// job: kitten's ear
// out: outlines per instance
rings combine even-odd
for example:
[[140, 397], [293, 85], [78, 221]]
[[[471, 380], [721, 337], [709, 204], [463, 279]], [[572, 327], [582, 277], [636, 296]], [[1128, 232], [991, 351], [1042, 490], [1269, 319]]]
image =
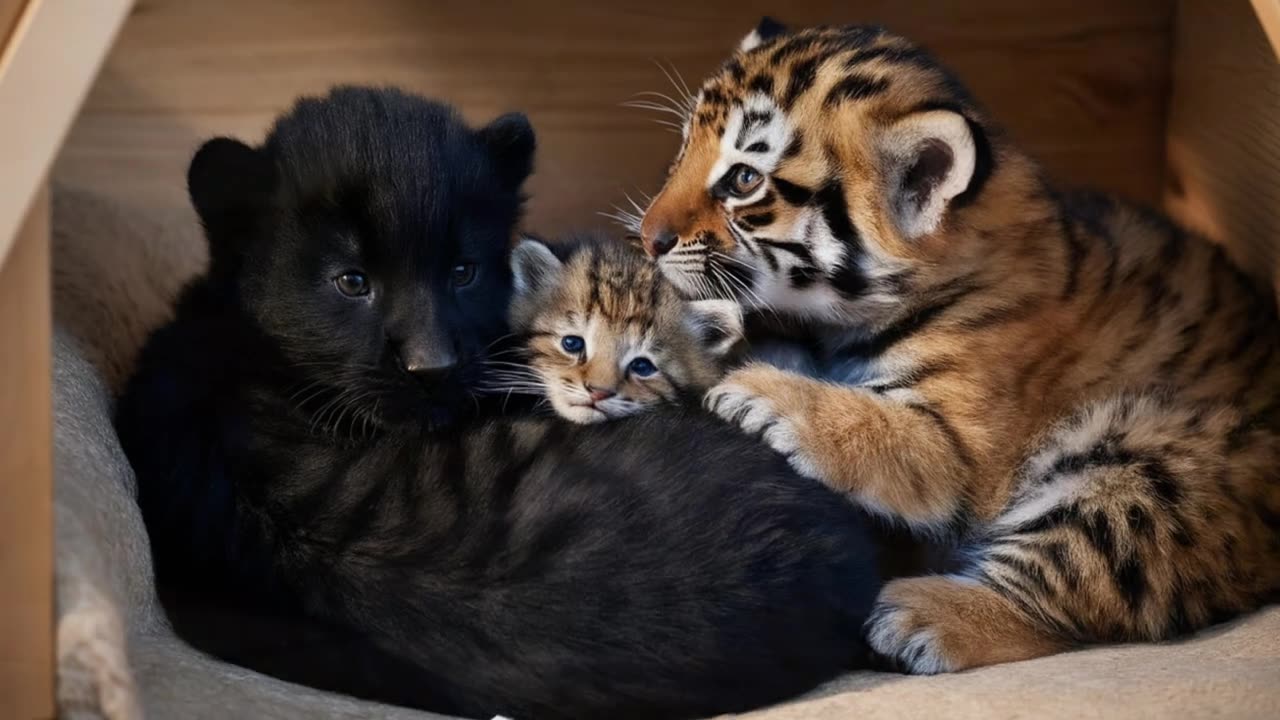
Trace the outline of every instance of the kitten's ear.
[[766, 16], [760, 20], [758, 25], [739, 42], [738, 52], [747, 52], [768, 41], [787, 33], [787, 29], [785, 25], [770, 17]]
[[262, 209], [269, 205], [276, 183], [274, 165], [266, 154], [235, 139], [220, 137], [205, 142], [192, 159], [187, 175], [188, 191], [194, 207], [207, 231], [212, 250], [216, 254], [218, 244], [245, 240]]
[[513, 250], [510, 263], [513, 276], [513, 289], [515, 297], [520, 298], [536, 294], [553, 285], [562, 269], [563, 264], [544, 243], [524, 237]]
[[478, 131], [478, 135], [494, 160], [499, 174], [505, 186], [511, 190], [518, 189], [532, 172], [536, 145], [536, 138], [533, 129], [526, 116], [521, 113], [509, 113], [499, 117]]
[[718, 357], [724, 356], [743, 338], [744, 332], [743, 316], [739, 305], [731, 300], [712, 299], [687, 302], [687, 323], [695, 335], [708, 351]]
[[933, 232], [941, 223], [951, 200], [969, 189], [979, 168], [979, 146], [985, 147], [985, 139], [980, 128], [958, 112], [947, 110], [930, 110], [909, 115], [883, 131], [879, 139], [879, 149], [885, 171], [886, 190], [895, 223], [906, 238], [915, 239]]

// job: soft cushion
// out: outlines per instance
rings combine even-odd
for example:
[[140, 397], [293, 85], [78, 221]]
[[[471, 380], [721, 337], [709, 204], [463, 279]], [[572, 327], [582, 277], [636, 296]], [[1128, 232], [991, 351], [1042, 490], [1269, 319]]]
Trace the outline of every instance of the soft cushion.
[[[149, 331], [168, 318], [173, 294], [205, 263], [204, 248], [193, 216], [119, 207], [86, 192], [54, 188], [55, 375], [54, 380], [58, 699], [60, 715], [67, 718], [230, 718], [430, 718], [439, 716], [362, 702], [285, 683], [203, 656], [172, 633], [156, 598], [147, 539], [134, 499], [134, 479], [111, 428], [111, 399], [126, 378], [135, 353]], [[1280, 607], [1273, 607], [1174, 644], [1105, 647], [945, 676], [915, 677], [876, 673], [853, 674], [795, 701], [747, 716], [767, 720], [871, 719], [884, 717], [1009, 718], [1186, 718], [1191, 717], [1280, 718]]]

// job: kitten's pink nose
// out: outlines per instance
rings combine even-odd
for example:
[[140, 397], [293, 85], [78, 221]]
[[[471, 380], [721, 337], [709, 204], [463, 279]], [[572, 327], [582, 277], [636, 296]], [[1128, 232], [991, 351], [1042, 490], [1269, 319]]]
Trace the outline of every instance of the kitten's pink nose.
[[616, 395], [616, 391], [596, 388], [589, 386], [586, 386], [591, 402], [594, 403], [600, 402]]

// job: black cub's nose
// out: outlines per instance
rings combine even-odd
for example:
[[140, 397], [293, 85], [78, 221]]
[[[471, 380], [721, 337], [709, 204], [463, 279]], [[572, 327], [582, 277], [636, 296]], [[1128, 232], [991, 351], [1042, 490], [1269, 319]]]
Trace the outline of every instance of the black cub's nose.
[[402, 341], [396, 348], [396, 354], [402, 369], [425, 382], [438, 380], [456, 368], [458, 364], [457, 355], [449, 348], [415, 341]]
[[678, 236], [669, 230], [661, 230], [648, 237], [644, 238], [644, 244], [646, 250], [650, 256], [655, 258], [669, 252], [674, 248], [678, 241]]

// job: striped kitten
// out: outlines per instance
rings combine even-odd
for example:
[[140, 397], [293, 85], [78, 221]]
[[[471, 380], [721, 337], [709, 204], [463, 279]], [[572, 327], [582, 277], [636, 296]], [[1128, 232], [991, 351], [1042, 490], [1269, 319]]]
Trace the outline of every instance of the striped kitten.
[[742, 336], [742, 319], [737, 303], [727, 300], [685, 301], [645, 256], [618, 242], [584, 242], [565, 249], [559, 258], [547, 245], [535, 240], [524, 240], [513, 252], [511, 263], [515, 284], [510, 313], [513, 331], [526, 337], [527, 366], [500, 374], [503, 390], [530, 390], [545, 396], [558, 414], [572, 421], [585, 424], [632, 415], [664, 402], [698, 401], [704, 391], [721, 378], [725, 357]]

